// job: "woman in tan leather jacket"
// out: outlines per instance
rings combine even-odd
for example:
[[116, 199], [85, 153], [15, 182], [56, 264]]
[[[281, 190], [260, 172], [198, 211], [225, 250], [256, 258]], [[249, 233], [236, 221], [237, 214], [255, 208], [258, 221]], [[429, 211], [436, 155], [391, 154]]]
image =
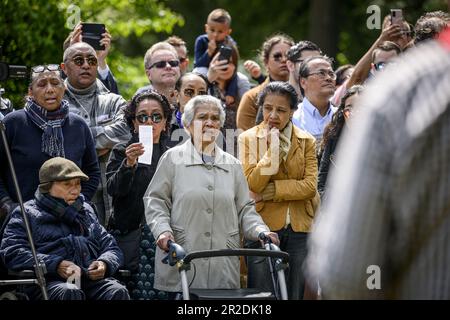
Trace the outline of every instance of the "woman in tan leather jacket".
[[[304, 279], [302, 267], [307, 251], [307, 236], [310, 231], [315, 212], [319, 203], [319, 196], [317, 190], [317, 176], [318, 172], [314, 137], [294, 126], [291, 121], [293, 113], [297, 107], [297, 95], [294, 88], [290, 84], [283, 82], [272, 82], [265, 87], [258, 98], [258, 105], [263, 108], [264, 122], [242, 133], [239, 138], [241, 151], [240, 157], [252, 196], [255, 200], [257, 210], [271, 230], [277, 232], [280, 240], [281, 250], [288, 252], [290, 256], [289, 268], [286, 275], [289, 299], [303, 299]], [[261, 287], [271, 285], [267, 264], [259, 258], [248, 259], [248, 286]], [[256, 242], [248, 242], [249, 246], [254, 247], [261, 246]]]

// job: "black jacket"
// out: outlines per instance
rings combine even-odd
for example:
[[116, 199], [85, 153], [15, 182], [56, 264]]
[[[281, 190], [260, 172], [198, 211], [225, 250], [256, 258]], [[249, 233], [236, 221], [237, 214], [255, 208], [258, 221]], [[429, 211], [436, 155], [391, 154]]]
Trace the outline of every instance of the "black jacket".
[[126, 159], [125, 152], [126, 147], [133, 143], [138, 142], [138, 138], [135, 134], [129, 142], [116, 145], [113, 149], [107, 167], [107, 188], [108, 194], [113, 198], [113, 212], [108, 229], [120, 231], [122, 235], [138, 228], [145, 220], [143, 196], [156, 170], [159, 159], [164, 152], [168, 149], [166, 137], [161, 137], [159, 144], [153, 144], [152, 165], [147, 165], [138, 163], [133, 167], [129, 167], [125, 166]]
[[337, 146], [341, 131], [336, 137], [330, 137], [325, 146], [322, 155], [320, 162], [318, 177], [318, 191], [321, 197], [322, 201], [324, 200], [324, 195], [329, 171], [334, 167], [335, 155], [336, 146]]

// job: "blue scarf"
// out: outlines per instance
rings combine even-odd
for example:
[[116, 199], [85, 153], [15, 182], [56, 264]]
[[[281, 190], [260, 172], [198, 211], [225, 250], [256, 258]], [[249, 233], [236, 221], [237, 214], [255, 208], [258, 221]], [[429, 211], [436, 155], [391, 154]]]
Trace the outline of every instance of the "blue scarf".
[[56, 198], [47, 193], [41, 193], [38, 189], [35, 194], [36, 201], [39, 206], [43, 208], [49, 213], [68, 225], [74, 227], [79, 231], [79, 235], [88, 235], [88, 224], [85, 220], [87, 213], [84, 212], [83, 204], [85, 200], [83, 195], [80, 195], [77, 199], [73, 204], [69, 205], [62, 199]]
[[24, 110], [33, 122], [43, 131], [42, 138], [41, 151], [52, 157], [65, 157], [64, 146], [64, 139], [62, 129], [64, 123], [68, 116], [69, 110], [69, 104], [66, 100], [62, 100], [60, 108], [55, 111], [48, 111], [37, 104], [32, 98], [28, 98]]

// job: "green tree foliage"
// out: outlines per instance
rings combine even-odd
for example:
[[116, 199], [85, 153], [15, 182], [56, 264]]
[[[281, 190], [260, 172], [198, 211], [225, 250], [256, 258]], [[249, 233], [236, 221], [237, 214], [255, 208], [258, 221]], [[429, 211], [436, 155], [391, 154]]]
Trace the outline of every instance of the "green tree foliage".
[[[220, 7], [229, 11], [232, 17], [232, 36], [237, 41], [242, 59], [255, 58], [265, 38], [276, 32], [283, 32], [293, 37], [296, 41], [308, 39], [319, 43], [331, 35], [329, 29], [315, 34], [309, 30], [317, 19], [334, 19], [336, 27], [332, 36], [337, 38], [337, 48], [328, 48], [328, 54], [336, 58], [338, 64], [351, 63], [355, 64], [380, 34], [380, 30], [367, 28], [366, 23], [369, 15], [366, 11], [369, 5], [379, 5], [382, 17], [392, 8], [402, 8], [407, 21], [414, 24], [418, 17], [426, 11], [447, 10], [447, 0], [379, 0], [367, 1], [351, 0], [339, 1], [335, 10], [312, 10], [311, 1], [305, 0], [128, 0], [95, 1], [91, 0], [72, 1], [68, 0], [0, 0], [0, 43], [3, 47], [4, 60], [12, 64], [25, 64], [29, 66], [45, 63], [60, 63], [62, 55], [62, 43], [70, 31], [66, 24], [72, 21], [75, 8], [79, 8], [81, 21], [105, 23], [113, 38], [112, 49], [108, 58], [108, 63], [117, 79], [121, 93], [126, 99], [130, 98], [137, 88], [148, 83], [143, 66], [143, 57], [147, 49], [154, 43], [165, 39], [172, 33], [182, 37], [187, 43], [192, 62], [194, 50], [194, 42], [197, 36], [204, 33], [204, 26], [208, 13], [212, 10]], [[21, 107], [21, 99], [26, 92], [27, 81], [10, 81], [0, 84], [6, 88], [8, 97], [12, 98], [16, 106]]]
[[[121, 94], [126, 98], [130, 98], [136, 89], [148, 82], [143, 69], [143, 58], [146, 49], [153, 43], [145, 40], [155, 40], [148, 34], [155, 34], [159, 33], [170, 34], [175, 25], [183, 26], [183, 18], [169, 9], [160, 0], [129, 0], [95, 1], [91, 0], [71, 1], [49, 0], [45, 1], [33, 0], [0, 0], [0, 44], [3, 48], [4, 61], [13, 64], [32, 66], [45, 63], [60, 63], [62, 59], [62, 44], [76, 22], [75, 16], [78, 11], [82, 21], [105, 23], [113, 38], [112, 49], [108, 58], [108, 62], [119, 83]], [[22, 99], [27, 90], [28, 80], [10, 80], [0, 85], [5, 87], [8, 97], [13, 101], [15, 106], [20, 108], [23, 104]], [[141, 50], [133, 57], [124, 56], [123, 46], [127, 37], [141, 38]]]
[[[57, 63], [61, 60], [62, 54], [62, 44], [67, 34], [60, 31], [63, 29], [65, 18], [60, 12], [56, 5], [57, 1], [44, 1], [24, 0], [20, 1], [10, 0], [1, 0], [0, 11], [0, 45], [3, 49], [3, 56], [1, 60], [11, 64], [32, 66], [44, 63]], [[26, 92], [28, 83], [28, 79], [24, 80], [10, 80], [4, 83], [0, 83], [6, 90], [6, 94], [13, 102], [16, 107], [22, 107], [22, 99]]]

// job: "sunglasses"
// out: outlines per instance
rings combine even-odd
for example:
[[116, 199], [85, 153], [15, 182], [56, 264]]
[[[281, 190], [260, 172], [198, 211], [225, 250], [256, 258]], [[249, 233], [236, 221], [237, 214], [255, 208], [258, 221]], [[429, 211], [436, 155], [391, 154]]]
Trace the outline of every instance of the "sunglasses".
[[77, 66], [82, 66], [86, 60], [88, 64], [90, 66], [97, 66], [98, 62], [97, 58], [93, 56], [90, 56], [86, 58], [81, 56], [77, 56], [73, 58], [72, 57], [72, 62]]
[[166, 68], [167, 64], [174, 68], [179, 66], [180, 62], [179, 60], [171, 60], [169, 61], [159, 61], [152, 64], [148, 69], [152, 69], [154, 67], [161, 69]]
[[32, 69], [31, 69], [33, 73], [41, 73], [45, 71], [45, 70], [52, 71], [60, 71], [60, 66], [56, 64], [50, 64], [48, 65], [40, 65], [32, 67]]
[[153, 123], [160, 123], [163, 119], [163, 115], [159, 113], [154, 113], [150, 116], [146, 114], [140, 114], [135, 117], [138, 122], [142, 124], [143, 124], [147, 123], [149, 119], [151, 119]]
[[192, 89], [186, 88], [183, 92], [185, 96], [192, 98], [193, 97], [199, 95], [206, 95], [208, 94], [207, 91], [200, 90], [196, 92]]
[[272, 56], [274, 60], [278, 62], [282, 60], [283, 56], [285, 59], [286, 57], [287, 56], [279, 52], [274, 54], [272, 55], [274, 56]]

